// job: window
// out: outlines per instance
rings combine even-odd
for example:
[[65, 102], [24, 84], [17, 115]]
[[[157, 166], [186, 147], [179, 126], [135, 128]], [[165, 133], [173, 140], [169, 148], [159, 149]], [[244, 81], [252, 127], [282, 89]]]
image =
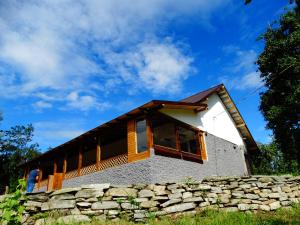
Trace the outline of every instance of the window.
[[206, 159], [206, 155], [201, 155], [201, 144], [202, 139], [200, 140], [201, 131], [189, 125], [163, 114], [157, 113], [152, 116], [151, 120], [153, 127], [153, 138], [155, 154], [176, 158], [202, 163], [203, 163], [202, 159]]
[[175, 127], [173, 123], [167, 122], [169, 123], [159, 124], [156, 128], [155, 126], [153, 130], [154, 134], [154, 144], [167, 147], [176, 149], [176, 138]]
[[194, 131], [181, 127], [177, 127], [178, 131], [180, 143], [180, 147], [181, 151], [187, 152], [195, 154], [197, 154], [197, 149], [198, 141], [196, 140], [196, 136]]
[[148, 147], [147, 146], [147, 129], [146, 120], [144, 119], [136, 122], [136, 126], [137, 142], [137, 152], [140, 153], [146, 151], [147, 151]]

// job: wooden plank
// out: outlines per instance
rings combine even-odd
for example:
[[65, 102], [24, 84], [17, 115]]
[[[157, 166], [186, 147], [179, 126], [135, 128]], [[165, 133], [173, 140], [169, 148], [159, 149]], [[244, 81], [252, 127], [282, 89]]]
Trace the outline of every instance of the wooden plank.
[[78, 175], [79, 177], [81, 173], [82, 163], [82, 155], [83, 157], [82, 150], [82, 146], [80, 146], [78, 157]]
[[177, 126], [175, 126], [175, 130], [176, 140], [176, 149], [179, 151], [181, 151], [180, 143], [180, 139], [179, 132]]
[[207, 154], [206, 147], [205, 143], [204, 132], [198, 132], [199, 142], [201, 148], [200, 150], [201, 152], [201, 156], [202, 160], [207, 160]]
[[67, 169], [67, 154], [65, 154], [63, 162], [63, 179], [64, 179]]
[[47, 191], [52, 191], [53, 189], [54, 175], [49, 175], [48, 178]]
[[225, 94], [219, 94], [220, 99], [221, 98], [225, 98], [224, 97], [228, 96], [227, 93], [223, 93]]
[[38, 192], [41, 186], [42, 177], [43, 175], [41, 167], [39, 167], [39, 171], [38, 182]]
[[63, 177], [63, 173], [55, 173], [53, 179], [53, 190], [57, 190], [62, 188]]
[[208, 107], [205, 107], [201, 106], [199, 107], [198, 107], [195, 109], [194, 110], [195, 113], [197, 113], [201, 111], [204, 111], [208, 109]]
[[53, 173], [54, 175], [57, 171], [57, 163], [56, 159], [54, 159], [53, 169]]
[[245, 123], [240, 123], [242, 124], [236, 124], [236, 127], [239, 127], [237, 128], [245, 126]]
[[96, 165], [98, 171], [100, 167], [101, 155], [101, 148], [100, 141], [100, 137], [97, 138], [96, 154]]
[[133, 162], [134, 160], [134, 156], [136, 153], [136, 144], [137, 146], [136, 139], [136, 133], [135, 120], [129, 120], [127, 123], [127, 130], [128, 148], [128, 162]]
[[148, 149], [149, 151], [152, 147], [153, 149], [153, 134], [151, 121], [148, 119], [147, 120], [147, 143]]
[[137, 146], [136, 127], [136, 121], [134, 120], [129, 120], [127, 123], [127, 136], [128, 142], [127, 140], [128, 146], [128, 162], [132, 162], [148, 158], [150, 157], [150, 151], [148, 150], [144, 152], [140, 153], [137, 153]]

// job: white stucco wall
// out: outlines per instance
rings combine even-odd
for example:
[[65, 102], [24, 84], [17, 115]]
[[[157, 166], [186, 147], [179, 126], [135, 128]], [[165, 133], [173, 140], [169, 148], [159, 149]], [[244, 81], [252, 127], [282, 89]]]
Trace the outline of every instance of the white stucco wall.
[[191, 125], [197, 127], [202, 130], [206, 131], [216, 136], [224, 139], [238, 145], [244, 145], [243, 139], [235, 126], [234, 122], [226, 108], [217, 94], [212, 94], [208, 99], [208, 110], [197, 113], [195, 113], [191, 110], [175, 109], [161, 109], [160, 111], [168, 115]]

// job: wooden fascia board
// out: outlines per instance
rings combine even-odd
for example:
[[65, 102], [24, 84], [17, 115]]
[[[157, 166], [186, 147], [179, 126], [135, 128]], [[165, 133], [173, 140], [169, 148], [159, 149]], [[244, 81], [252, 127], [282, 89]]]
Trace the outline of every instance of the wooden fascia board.
[[[232, 99], [230, 95], [226, 89], [225, 86], [223, 86], [220, 92], [221, 92], [221, 96], [218, 92], [218, 94], [221, 100], [230, 114], [235, 123], [236, 128], [237, 128], [240, 133], [242, 137], [247, 139], [251, 145], [249, 149], [258, 149], [258, 147], [255, 141], [246, 124], [238, 109]], [[225, 97], [223, 96], [228, 96], [230, 100], [231, 101], [226, 101], [224, 104], [222, 97]], [[231, 106], [233, 107], [229, 108], [234, 110], [228, 110], [226, 106], [226, 102], [227, 104], [229, 102], [233, 105]], [[247, 135], [244, 135], [243, 133], [247, 133]], [[242, 130], [243, 128], [243, 132], [242, 134], [241, 128]], [[225, 93], [227, 94], [224, 94]], [[238, 122], [240, 123], [237, 123]]]

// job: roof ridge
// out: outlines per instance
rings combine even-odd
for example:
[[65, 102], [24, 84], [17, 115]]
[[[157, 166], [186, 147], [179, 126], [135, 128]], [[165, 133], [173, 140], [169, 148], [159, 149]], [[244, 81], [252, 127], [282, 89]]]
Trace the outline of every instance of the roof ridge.
[[209, 92], [213, 90], [216, 89], [217, 89], [222, 86], [224, 86], [224, 84], [222, 83], [219, 84], [214, 86], [205, 90], [204, 90], [192, 95], [180, 100], [181, 101], [185, 101], [190, 98], [194, 97], [201, 94], [205, 92], [208, 92], [208, 96], [209, 95], [211, 94]]

